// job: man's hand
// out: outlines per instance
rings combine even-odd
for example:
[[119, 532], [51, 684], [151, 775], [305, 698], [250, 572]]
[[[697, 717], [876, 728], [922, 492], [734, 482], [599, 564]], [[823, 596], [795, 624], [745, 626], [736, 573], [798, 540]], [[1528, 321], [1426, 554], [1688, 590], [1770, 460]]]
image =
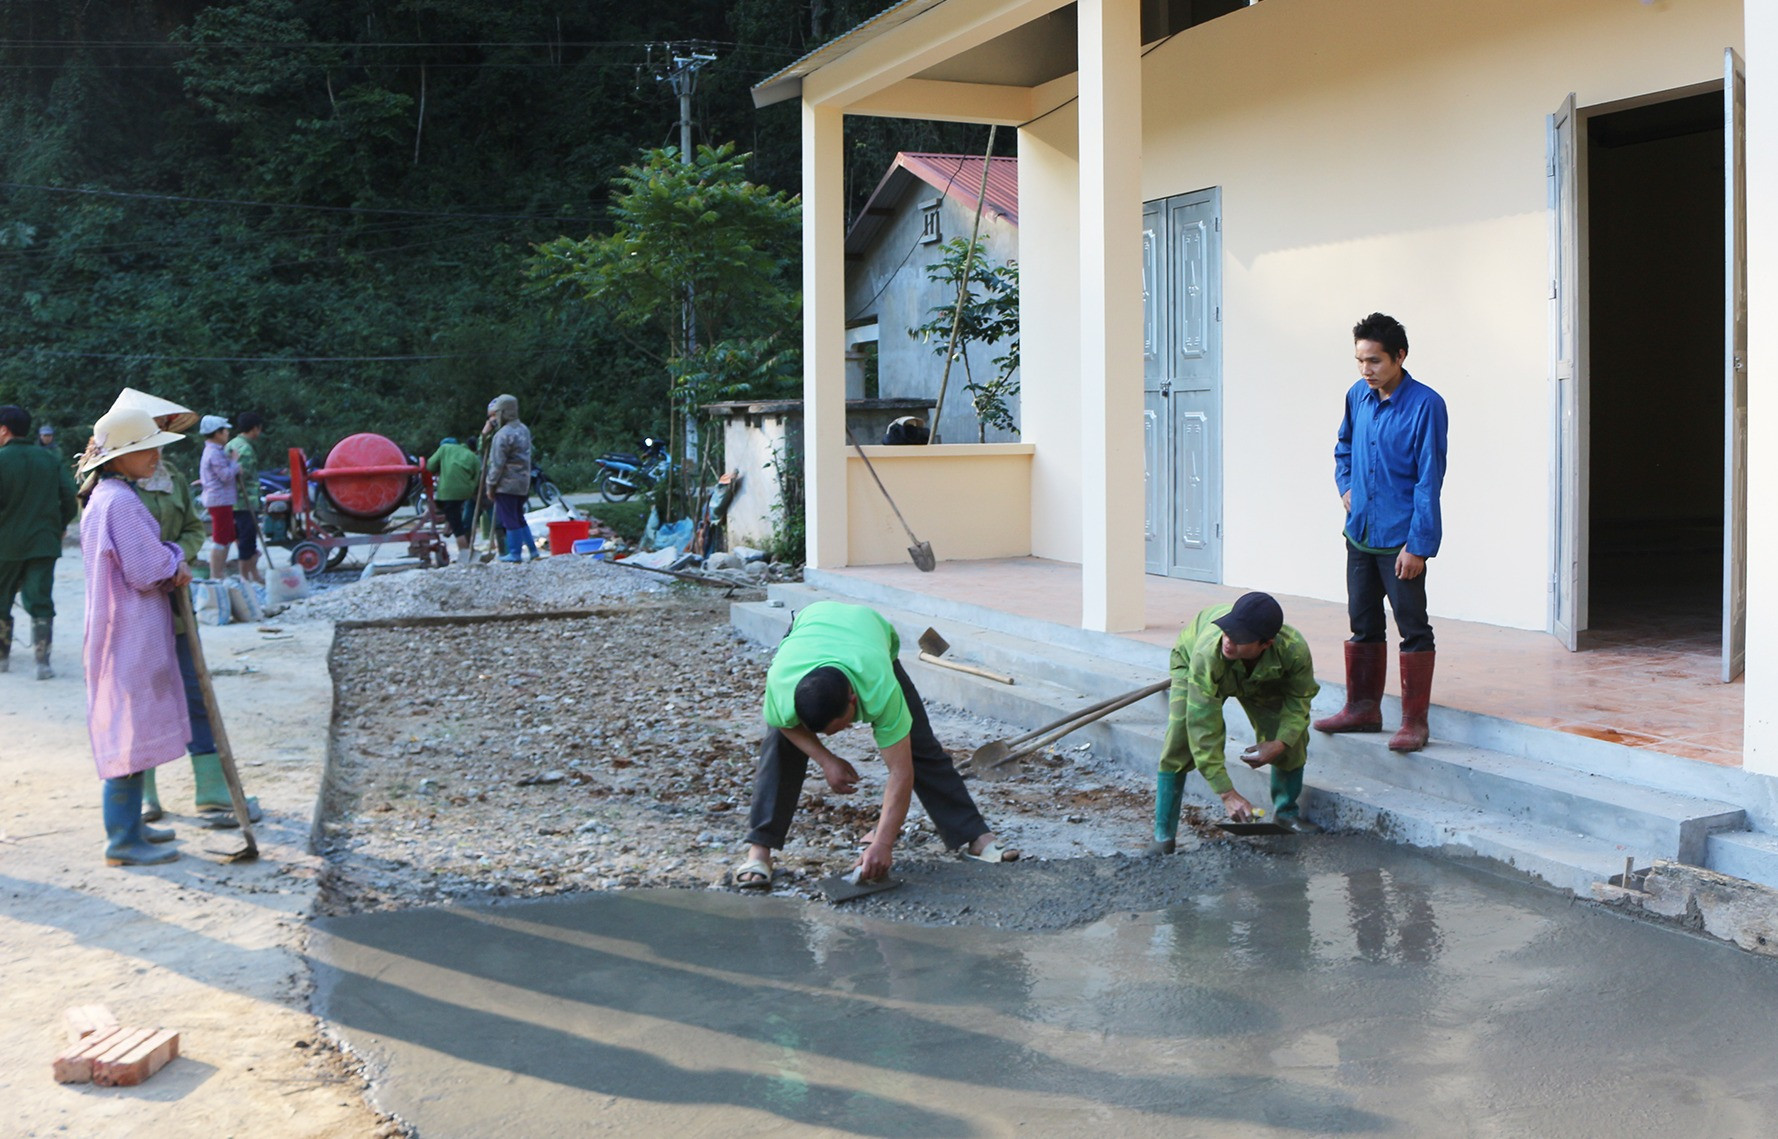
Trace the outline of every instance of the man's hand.
[[1401, 580], [1411, 580], [1420, 576], [1425, 572], [1426, 559], [1408, 552], [1405, 547], [1398, 554], [1395, 564], [1395, 573], [1397, 578]]
[[825, 779], [830, 789], [837, 794], [850, 794], [854, 792], [859, 779], [858, 773], [851, 763], [839, 757], [831, 755], [827, 757], [816, 757]]
[[1250, 821], [1252, 817], [1252, 804], [1236, 791], [1232, 789], [1219, 795], [1230, 819], [1237, 822], [1243, 822]]
[[170, 579], [168, 586], [169, 590], [186, 587], [193, 579], [191, 572], [182, 562]]
[[868, 881], [882, 878], [890, 872], [893, 864], [893, 842], [878, 839], [865, 848], [860, 857], [858, 865], [861, 871], [859, 875], [860, 881]]
[[1255, 770], [1274, 763], [1283, 757], [1287, 746], [1281, 741], [1274, 740], [1254, 744], [1243, 751], [1240, 758]]
[[1350, 514], [1351, 508], [1351, 491], [1348, 490], [1342, 493], [1341, 498], [1342, 505], [1346, 513]]

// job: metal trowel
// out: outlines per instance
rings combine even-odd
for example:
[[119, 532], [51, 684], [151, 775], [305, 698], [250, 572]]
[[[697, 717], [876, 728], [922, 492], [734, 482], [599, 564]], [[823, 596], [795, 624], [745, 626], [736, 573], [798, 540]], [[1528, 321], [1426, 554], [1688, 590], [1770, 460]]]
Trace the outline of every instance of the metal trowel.
[[841, 903], [871, 894], [897, 888], [903, 884], [902, 880], [886, 876], [872, 880], [859, 880], [862, 867], [856, 867], [850, 871], [827, 876], [819, 881], [818, 885], [830, 903]]
[[1229, 833], [1243, 836], [1289, 834], [1296, 833], [1292, 828], [1278, 822], [1266, 820], [1241, 822], [1224, 820], [1218, 823], [1219, 827]]

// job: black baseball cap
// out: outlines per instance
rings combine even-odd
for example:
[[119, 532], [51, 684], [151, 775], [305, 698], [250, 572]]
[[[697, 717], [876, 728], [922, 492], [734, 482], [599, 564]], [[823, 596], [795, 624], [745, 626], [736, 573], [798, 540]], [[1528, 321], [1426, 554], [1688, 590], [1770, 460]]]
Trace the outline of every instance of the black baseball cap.
[[1270, 595], [1262, 592], [1250, 592], [1237, 599], [1230, 612], [1211, 622], [1218, 627], [1237, 645], [1269, 641], [1277, 636], [1283, 624], [1281, 605]]

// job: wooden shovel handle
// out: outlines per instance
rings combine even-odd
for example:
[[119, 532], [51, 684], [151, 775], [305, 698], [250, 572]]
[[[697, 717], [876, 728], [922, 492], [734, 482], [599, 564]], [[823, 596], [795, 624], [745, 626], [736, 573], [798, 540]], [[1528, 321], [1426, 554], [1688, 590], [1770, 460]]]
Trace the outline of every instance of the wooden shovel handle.
[[1108, 700], [1081, 710], [1070, 717], [1005, 742], [1012, 750], [993, 766], [1000, 766], [1029, 754], [1082, 727], [1123, 708], [1166, 690], [1172, 684], [1169, 679]]
[[256, 850], [256, 842], [252, 833], [249, 808], [244, 794], [202, 646], [188, 585], [174, 588], [175, 605], [186, 627], [189, 647], [195, 671], [208, 715], [215, 745], [237, 820], [249, 850]]
[[921, 661], [941, 667], [974, 675], [1009, 685], [1015, 684], [1014, 678], [976, 666], [944, 659], [925, 651], [921, 651], [918, 656]]

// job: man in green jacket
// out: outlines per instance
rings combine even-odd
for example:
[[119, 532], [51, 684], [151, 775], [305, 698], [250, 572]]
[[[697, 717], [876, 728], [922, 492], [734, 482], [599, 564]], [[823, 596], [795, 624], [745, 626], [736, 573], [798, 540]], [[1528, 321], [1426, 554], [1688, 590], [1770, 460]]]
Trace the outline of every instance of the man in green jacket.
[[1298, 801], [1302, 789], [1311, 702], [1319, 690], [1307, 642], [1297, 630], [1283, 623], [1281, 606], [1268, 593], [1245, 593], [1234, 604], [1205, 607], [1182, 632], [1170, 655], [1169, 721], [1158, 769], [1153, 854], [1174, 851], [1186, 774], [1195, 767], [1221, 799], [1232, 821], [1248, 821], [1254, 813], [1252, 804], [1234, 788], [1224, 765], [1227, 734], [1222, 705], [1232, 696], [1245, 710], [1258, 740], [1240, 757], [1254, 769], [1270, 766], [1274, 820], [1304, 831], [1314, 825], [1300, 819]]
[[427, 462], [427, 469], [437, 477], [434, 494], [437, 504], [444, 516], [450, 533], [455, 537], [460, 557], [468, 554], [470, 547], [470, 508], [477, 491], [480, 472], [480, 461], [475, 452], [452, 437], [446, 437]]
[[52, 595], [55, 560], [60, 556], [63, 531], [77, 514], [76, 492], [72, 474], [54, 449], [39, 446], [30, 432], [30, 414], [16, 405], [0, 405], [0, 673], [8, 670], [13, 630], [11, 611], [15, 596], [22, 596], [22, 606], [32, 619], [34, 653], [39, 681], [55, 677], [50, 661], [54, 607]]

